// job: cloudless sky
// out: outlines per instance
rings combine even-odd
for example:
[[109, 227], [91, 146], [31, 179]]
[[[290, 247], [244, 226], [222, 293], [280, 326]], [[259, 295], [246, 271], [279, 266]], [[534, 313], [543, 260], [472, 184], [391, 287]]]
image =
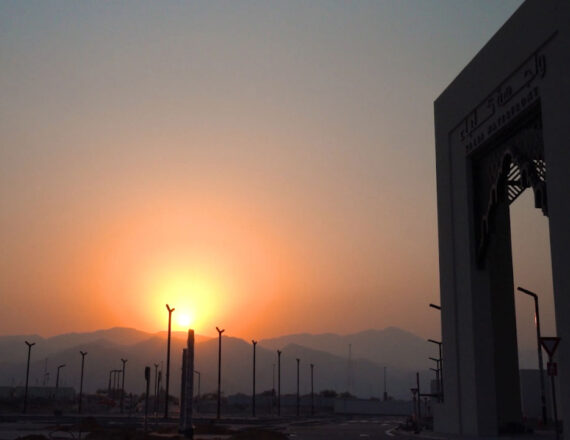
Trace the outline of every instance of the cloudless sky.
[[[45, 335], [122, 325], [152, 331], [166, 328], [166, 302], [175, 307], [174, 327], [194, 326], [199, 333], [214, 334], [216, 324], [235, 336], [259, 338], [294, 332], [348, 332], [396, 325], [426, 337], [439, 337], [439, 315], [426, 304], [439, 301], [433, 114], [433, 101], [522, 2], [518, 0], [314, 1], [248, 1], [0, 2], [0, 287], [2, 314], [0, 333], [38, 333]], [[545, 327], [552, 307], [547, 224], [526, 198], [513, 207], [523, 213], [512, 221], [517, 270], [529, 279], [525, 286], [545, 292]], [[530, 304], [518, 301], [524, 319], [532, 319]], [[531, 230], [536, 244], [524, 239]]]

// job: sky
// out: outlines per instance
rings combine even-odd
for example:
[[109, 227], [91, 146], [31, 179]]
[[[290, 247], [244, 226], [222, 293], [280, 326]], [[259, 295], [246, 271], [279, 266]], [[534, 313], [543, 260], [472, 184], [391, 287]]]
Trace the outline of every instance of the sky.
[[[165, 330], [167, 319], [166, 303], [173, 307], [174, 329], [195, 328], [198, 333], [214, 336], [217, 325], [233, 336], [261, 338], [300, 332], [348, 333], [371, 328], [400, 327], [424, 337], [439, 337], [439, 314], [427, 304], [439, 302], [433, 101], [519, 6], [520, 0], [244, 1], [0, 2], [0, 256], [1, 334], [37, 333], [45, 336], [119, 326], [151, 331]], [[547, 223], [527, 195], [512, 206], [515, 274], [527, 288], [542, 292], [544, 334], [554, 328]], [[519, 335], [533, 347], [532, 304], [517, 296]]]

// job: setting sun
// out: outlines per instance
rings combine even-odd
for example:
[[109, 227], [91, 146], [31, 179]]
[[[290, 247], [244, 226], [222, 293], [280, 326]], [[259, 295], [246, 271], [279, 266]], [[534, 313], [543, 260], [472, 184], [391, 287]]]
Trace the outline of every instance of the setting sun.
[[178, 314], [178, 318], [177, 321], [179, 326], [183, 329], [189, 328], [190, 326], [193, 322], [193, 317], [188, 314], [183, 312], [183, 313]]
[[157, 310], [154, 320], [159, 326], [163, 328], [167, 316], [164, 304], [168, 304], [175, 309], [172, 315], [172, 330], [177, 331], [185, 331], [192, 328], [199, 332], [203, 332], [219, 308], [220, 298], [224, 291], [221, 283], [222, 275], [218, 273], [214, 274], [206, 268], [197, 265], [171, 264], [168, 269], [158, 270], [152, 274], [146, 286], [147, 292], [146, 297], [150, 303], [148, 309]]

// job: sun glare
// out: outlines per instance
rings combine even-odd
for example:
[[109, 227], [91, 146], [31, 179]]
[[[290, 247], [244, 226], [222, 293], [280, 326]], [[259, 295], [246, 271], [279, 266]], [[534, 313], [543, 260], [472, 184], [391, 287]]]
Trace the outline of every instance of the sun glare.
[[154, 310], [158, 311], [155, 321], [159, 327], [163, 327], [167, 315], [165, 303], [175, 308], [172, 317], [172, 330], [177, 331], [185, 331], [192, 328], [198, 332], [203, 332], [205, 327], [209, 325], [219, 306], [219, 300], [221, 293], [220, 284], [215, 282], [213, 277], [209, 277], [206, 271], [188, 270], [181, 268], [173, 268], [173, 270], [156, 273], [149, 285], [148, 297]]
[[178, 325], [182, 328], [189, 328], [190, 326], [193, 322], [193, 320], [189, 314], [183, 312], [178, 314]]

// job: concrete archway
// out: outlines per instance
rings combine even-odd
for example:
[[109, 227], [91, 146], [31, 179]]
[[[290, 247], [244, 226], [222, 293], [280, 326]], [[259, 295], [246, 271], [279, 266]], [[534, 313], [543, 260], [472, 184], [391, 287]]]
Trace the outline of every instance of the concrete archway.
[[546, 3], [539, 0], [527, 0], [450, 85], [435, 102], [436, 150], [443, 354], [445, 401], [434, 408], [435, 430], [474, 436], [494, 435], [516, 429], [522, 421], [520, 400], [509, 210], [509, 206], [525, 188], [533, 188], [535, 204], [549, 219], [553, 282], [558, 334], [562, 339], [558, 353], [562, 418], [570, 422], [570, 314], [570, 179], [570, 82], [567, 78], [570, 69], [570, 2], [557, 0]]

